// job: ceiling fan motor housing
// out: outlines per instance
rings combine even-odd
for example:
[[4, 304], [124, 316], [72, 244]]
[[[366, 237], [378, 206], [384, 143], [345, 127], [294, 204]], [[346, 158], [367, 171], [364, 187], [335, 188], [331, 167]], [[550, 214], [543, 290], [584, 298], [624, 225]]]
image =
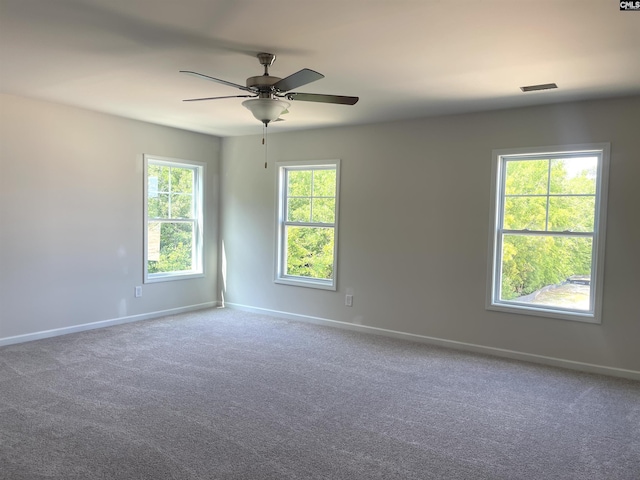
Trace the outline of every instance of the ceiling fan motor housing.
[[257, 89], [261, 93], [269, 93], [273, 91], [272, 85], [273, 85], [282, 79], [274, 76], [266, 75], [257, 76], [251, 77], [246, 80], [246, 86], [249, 88], [253, 88]]

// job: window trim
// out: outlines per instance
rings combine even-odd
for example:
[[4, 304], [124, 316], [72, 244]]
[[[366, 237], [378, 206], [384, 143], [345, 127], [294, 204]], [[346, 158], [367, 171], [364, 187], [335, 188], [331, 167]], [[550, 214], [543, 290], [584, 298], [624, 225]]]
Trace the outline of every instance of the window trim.
[[[205, 207], [204, 180], [206, 176], [206, 163], [148, 154], [143, 154], [143, 253], [143, 284], [205, 277], [204, 265], [205, 261], [204, 254], [204, 211]], [[150, 220], [148, 216], [148, 170], [149, 164], [153, 164], [166, 166], [187, 167], [195, 170], [194, 191], [194, 197], [196, 198], [195, 215], [193, 219], [194, 231], [194, 244], [193, 248], [195, 257], [196, 268], [188, 271], [153, 273], [148, 273], [148, 225]]]
[[[500, 149], [492, 151], [491, 197], [487, 279], [486, 309], [489, 310], [598, 324], [602, 322], [602, 301], [604, 282], [605, 241], [610, 148], [610, 143], [592, 143], [544, 147]], [[588, 154], [598, 155], [600, 159], [597, 169], [593, 239], [595, 245], [593, 249], [591, 290], [593, 294], [591, 311], [584, 312], [556, 307], [535, 306], [503, 301], [498, 298], [501, 278], [501, 255], [498, 249], [500, 242], [498, 236], [501, 229], [500, 221], [504, 198], [503, 186], [504, 166], [507, 158], [541, 157], [555, 155], [585, 155]]]
[[[329, 160], [316, 160], [282, 161], [276, 163], [276, 246], [274, 273], [274, 282], [278, 284], [306, 287], [333, 291], [337, 291], [338, 246], [340, 181], [341, 159], [333, 159]], [[300, 226], [328, 226], [334, 229], [333, 268], [333, 276], [332, 280], [317, 279], [284, 274], [286, 256], [285, 230], [287, 225], [286, 219], [286, 207], [285, 196], [286, 188], [285, 179], [287, 170], [308, 170], [312, 168], [324, 168], [336, 169], [335, 215], [333, 224], [307, 223], [295, 223]]]

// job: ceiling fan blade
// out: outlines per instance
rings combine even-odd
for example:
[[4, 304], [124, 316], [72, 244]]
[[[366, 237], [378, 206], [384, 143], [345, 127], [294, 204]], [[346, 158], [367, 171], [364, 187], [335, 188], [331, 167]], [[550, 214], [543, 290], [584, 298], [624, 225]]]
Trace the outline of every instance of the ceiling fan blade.
[[295, 73], [276, 82], [273, 86], [278, 92], [285, 92], [324, 78], [324, 75], [312, 70], [305, 68]]
[[210, 100], [220, 99], [233, 98], [254, 98], [258, 96], [256, 95], [236, 95], [232, 96], [224, 96], [212, 97], [198, 98], [188, 99], [182, 100], [185, 102], [203, 101]]
[[357, 103], [360, 97], [330, 95], [322, 94], [300, 93], [293, 92], [285, 95], [288, 100], [294, 100], [316, 102], [338, 104], [349, 105], [353, 105]]
[[191, 71], [180, 71], [180, 73], [184, 73], [190, 75], [203, 79], [212, 81], [229, 86], [233, 87], [238, 88], [245, 91], [255, 92], [255, 90], [251, 88], [241, 85], [230, 82], [203, 74]]

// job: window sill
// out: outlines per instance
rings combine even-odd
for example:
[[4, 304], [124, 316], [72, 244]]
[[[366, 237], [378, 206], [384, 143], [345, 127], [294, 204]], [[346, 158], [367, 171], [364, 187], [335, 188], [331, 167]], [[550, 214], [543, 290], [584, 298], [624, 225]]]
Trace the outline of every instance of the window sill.
[[600, 318], [592, 313], [586, 312], [582, 313], [557, 310], [540, 306], [521, 306], [516, 304], [500, 303], [493, 303], [486, 306], [486, 310], [498, 311], [506, 313], [512, 313], [522, 315], [536, 316], [587, 323], [596, 324], [601, 324]]
[[279, 277], [274, 280], [275, 283], [280, 284], [292, 286], [296, 286], [319, 289], [326, 290], [335, 291], [337, 290], [335, 282], [317, 279], [310, 279], [299, 277], [288, 276], [286, 277]]
[[158, 274], [145, 278], [143, 283], [145, 284], [162, 282], [180, 280], [188, 279], [201, 278], [205, 277], [204, 273], [200, 272], [196, 273], [186, 272], [188, 273], [176, 273]]

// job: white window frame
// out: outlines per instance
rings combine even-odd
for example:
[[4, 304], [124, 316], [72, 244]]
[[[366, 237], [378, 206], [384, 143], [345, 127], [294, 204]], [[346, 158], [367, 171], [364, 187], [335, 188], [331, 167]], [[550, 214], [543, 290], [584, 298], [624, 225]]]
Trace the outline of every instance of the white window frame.
[[[340, 176], [340, 159], [332, 160], [308, 161], [288, 161], [276, 163], [277, 181], [276, 220], [277, 229], [274, 283], [296, 286], [308, 287], [335, 291], [337, 287], [338, 245], [338, 231]], [[327, 168], [336, 170], [335, 212], [334, 223], [304, 222], [286, 222], [287, 195], [286, 174], [288, 170], [318, 170]], [[334, 228], [333, 271], [332, 279], [318, 279], [306, 277], [289, 275], [286, 274], [286, 250], [287, 246], [286, 231], [287, 226]]]
[[[486, 308], [491, 310], [600, 324], [601, 320], [604, 267], [607, 197], [610, 148], [610, 143], [595, 143], [546, 147], [524, 148], [494, 150], [492, 157], [492, 171], [490, 224]], [[586, 311], [539, 305], [535, 305], [514, 300], [505, 301], [500, 299], [502, 255], [501, 248], [501, 239], [503, 231], [502, 226], [502, 218], [504, 211], [504, 197], [505, 166], [508, 159], [545, 158], [570, 155], [577, 156], [589, 155], [598, 157], [594, 223], [590, 291], [590, 309]], [[552, 232], [555, 237], [565, 232]]]
[[[144, 154], [143, 158], [144, 178], [144, 225], [143, 232], [144, 254], [144, 284], [193, 278], [204, 277], [204, 183], [206, 164], [194, 161]], [[192, 263], [194, 267], [190, 270], [155, 273], [149, 273], [148, 268], [149, 247], [148, 228], [149, 222], [161, 220], [148, 217], [148, 206], [149, 184], [148, 169], [150, 164], [155, 165], [192, 169], [194, 173], [194, 191], [195, 209], [193, 218], [183, 219], [163, 219], [167, 221], [185, 223], [189, 223], [193, 226]]]

